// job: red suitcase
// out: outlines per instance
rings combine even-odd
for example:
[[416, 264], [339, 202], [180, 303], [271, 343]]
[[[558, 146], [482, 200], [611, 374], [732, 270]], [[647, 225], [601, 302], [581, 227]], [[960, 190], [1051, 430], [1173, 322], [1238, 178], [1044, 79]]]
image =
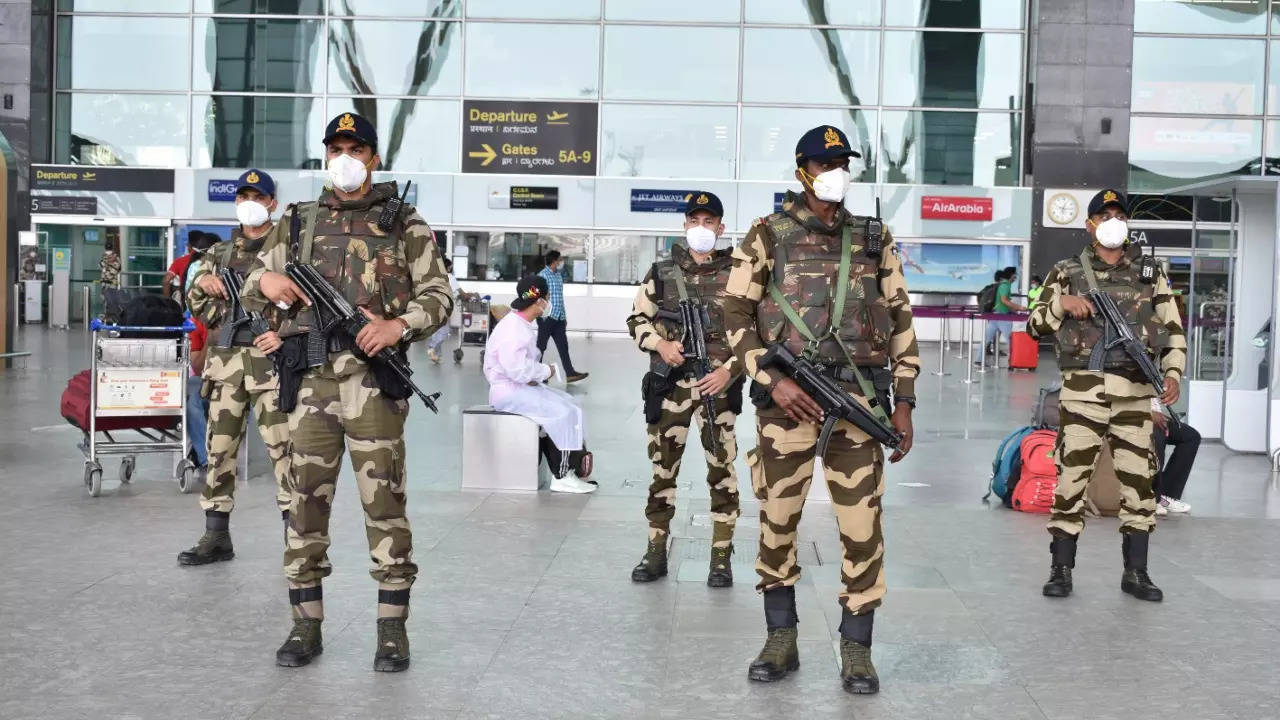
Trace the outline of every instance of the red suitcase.
[[1016, 331], [1011, 334], [1009, 365], [1009, 369], [1020, 369], [1035, 370], [1038, 366], [1039, 347], [1037, 342], [1027, 333], [1023, 331]]
[[[91, 377], [89, 370], [84, 370], [72, 377], [61, 397], [60, 410], [63, 417], [74, 426], [88, 433], [89, 424]], [[170, 416], [129, 416], [98, 418], [96, 425], [96, 431], [109, 431], [139, 429], [171, 429], [177, 426], [178, 419]]]

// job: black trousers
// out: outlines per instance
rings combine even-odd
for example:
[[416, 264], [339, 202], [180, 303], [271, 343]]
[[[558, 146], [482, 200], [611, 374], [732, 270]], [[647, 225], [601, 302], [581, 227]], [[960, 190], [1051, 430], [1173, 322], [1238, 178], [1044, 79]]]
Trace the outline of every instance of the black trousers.
[[558, 448], [548, 436], [542, 435], [539, 442], [540, 451], [554, 477], [562, 478], [570, 471], [577, 472], [581, 465], [583, 457], [589, 452], [585, 446], [580, 450], [571, 451], [566, 454]]
[[538, 323], [537, 348], [544, 355], [544, 359], [549, 338], [554, 341], [559, 358], [566, 375], [573, 375], [577, 372], [574, 368], [569, 354], [566, 331], [567, 327], [567, 320], [560, 320], [539, 317]]
[[[1195, 458], [1201, 441], [1201, 435], [1185, 422], [1175, 428], [1171, 425], [1167, 435], [1156, 425], [1152, 436], [1157, 459], [1162, 465], [1157, 474], [1155, 482], [1155, 493], [1174, 499], [1181, 499]], [[1166, 445], [1173, 445], [1174, 449], [1171, 455], [1165, 460]]]

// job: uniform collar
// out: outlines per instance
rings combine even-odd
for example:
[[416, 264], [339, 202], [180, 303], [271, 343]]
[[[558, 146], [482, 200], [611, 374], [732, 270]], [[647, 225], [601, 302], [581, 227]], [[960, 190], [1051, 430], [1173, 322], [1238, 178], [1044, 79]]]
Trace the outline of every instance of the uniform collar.
[[714, 250], [706, 263], [701, 264], [697, 263], [688, 247], [682, 244], [672, 245], [671, 254], [673, 262], [683, 271], [690, 274], [712, 274], [725, 267], [730, 257], [730, 251], [724, 249], [720, 250]]
[[1114, 265], [1109, 264], [1096, 253], [1096, 247], [1091, 243], [1086, 250], [1088, 256], [1092, 267], [1095, 271], [1113, 271], [1125, 269], [1132, 264], [1133, 258], [1132, 254], [1126, 249], [1119, 260]]
[[396, 196], [397, 186], [395, 182], [375, 183], [366, 194], [358, 199], [346, 201], [340, 200], [330, 187], [323, 190], [318, 203], [335, 210], [359, 210], [366, 209], [374, 205], [382, 203]]
[[808, 208], [806, 195], [789, 190], [784, 197], [783, 206], [783, 211], [806, 229], [812, 232], [830, 235], [838, 234], [844, 224], [851, 216], [845, 207], [841, 206], [837, 212], [832, 225], [828, 226]]

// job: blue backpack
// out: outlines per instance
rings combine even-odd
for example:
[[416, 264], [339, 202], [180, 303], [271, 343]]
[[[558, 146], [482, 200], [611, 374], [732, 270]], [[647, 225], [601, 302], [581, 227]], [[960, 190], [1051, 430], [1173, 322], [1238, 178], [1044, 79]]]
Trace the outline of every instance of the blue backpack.
[[985, 502], [994, 493], [1007, 505], [1019, 475], [1021, 458], [1020, 451], [1022, 440], [1039, 428], [1030, 425], [1019, 428], [1006, 437], [1000, 444], [992, 464], [992, 472], [988, 492], [983, 498]]

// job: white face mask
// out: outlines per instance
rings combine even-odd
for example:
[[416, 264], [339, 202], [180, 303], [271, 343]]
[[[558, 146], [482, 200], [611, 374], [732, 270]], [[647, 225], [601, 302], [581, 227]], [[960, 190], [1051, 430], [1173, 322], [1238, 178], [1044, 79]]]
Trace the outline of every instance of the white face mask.
[[1113, 217], [1099, 224], [1096, 230], [1096, 237], [1099, 244], [1108, 249], [1114, 249], [1123, 246], [1129, 236], [1127, 222], [1121, 219]]
[[697, 225], [686, 230], [686, 240], [690, 249], [695, 252], [700, 253], [708, 253], [713, 250], [716, 242], [716, 234], [710, 229], [701, 225]]
[[236, 216], [240, 223], [245, 227], [254, 228], [258, 227], [268, 222], [270, 218], [269, 212], [265, 206], [258, 202], [247, 200], [236, 204]]
[[368, 171], [364, 164], [346, 153], [336, 158], [331, 159], [328, 164], [328, 176], [330, 184], [334, 187], [345, 192], [353, 192], [362, 187], [368, 176]]
[[838, 168], [818, 174], [812, 181], [813, 190], [818, 199], [827, 202], [842, 202], [852, 182], [851, 173], [846, 169]]

